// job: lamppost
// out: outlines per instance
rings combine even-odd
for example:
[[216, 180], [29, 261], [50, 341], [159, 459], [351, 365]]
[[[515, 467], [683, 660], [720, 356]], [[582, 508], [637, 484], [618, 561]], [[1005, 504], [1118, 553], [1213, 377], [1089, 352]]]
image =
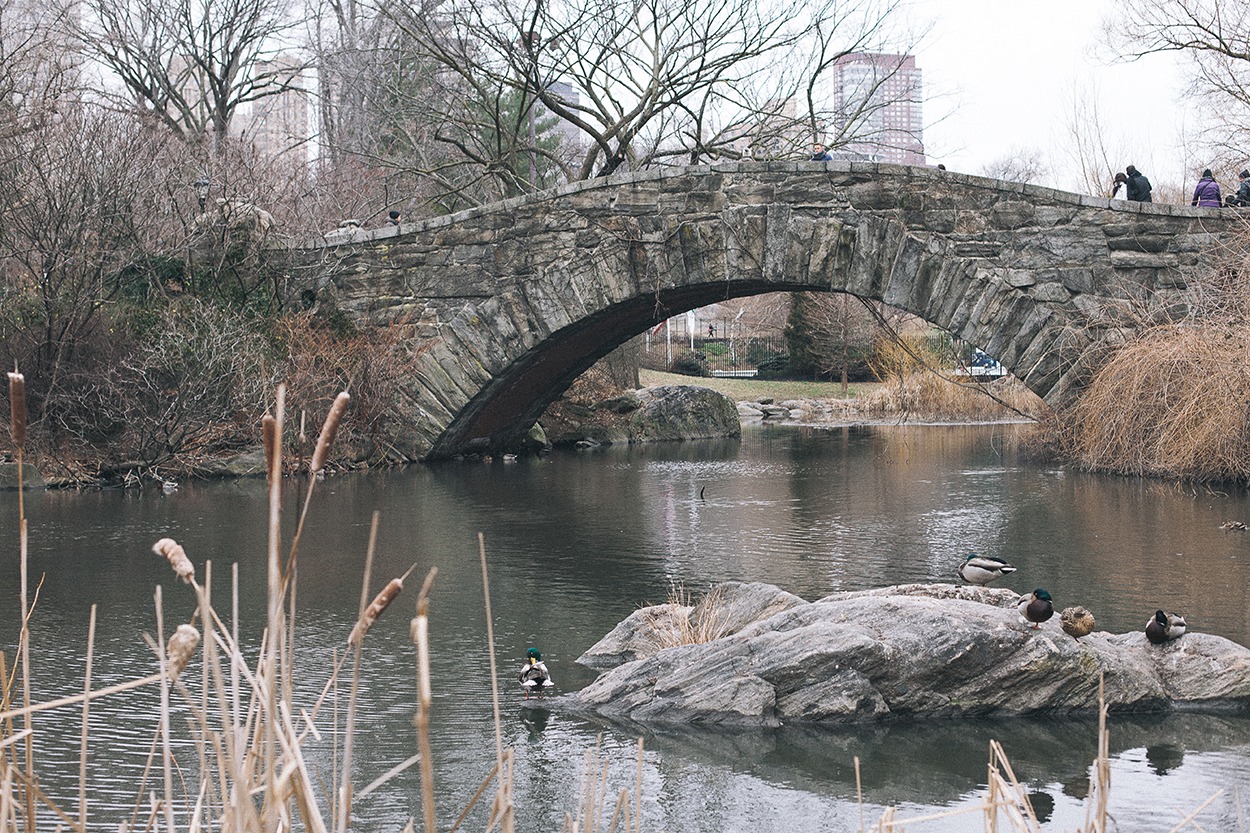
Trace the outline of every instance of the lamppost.
[[205, 209], [211, 186], [210, 180], [202, 176], [193, 182], [193, 187], [202, 213]]

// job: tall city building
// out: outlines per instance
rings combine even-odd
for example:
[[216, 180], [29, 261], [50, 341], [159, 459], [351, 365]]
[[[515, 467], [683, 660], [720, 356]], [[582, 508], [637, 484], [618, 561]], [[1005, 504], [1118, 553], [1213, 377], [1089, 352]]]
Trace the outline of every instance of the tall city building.
[[282, 92], [262, 98], [252, 103], [250, 113], [242, 125], [242, 137], [251, 143], [259, 154], [271, 158], [280, 158], [301, 165], [307, 164], [309, 158], [310, 118], [309, 91], [303, 87], [301, 75], [302, 66], [299, 61], [282, 53], [270, 61], [259, 61], [254, 69], [258, 75], [270, 75], [286, 87]]
[[839, 135], [851, 139], [836, 155], [873, 161], [913, 165], [925, 165], [923, 138], [921, 69], [917, 68], [914, 56], [877, 53], [849, 53], [835, 62], [835, 129]]

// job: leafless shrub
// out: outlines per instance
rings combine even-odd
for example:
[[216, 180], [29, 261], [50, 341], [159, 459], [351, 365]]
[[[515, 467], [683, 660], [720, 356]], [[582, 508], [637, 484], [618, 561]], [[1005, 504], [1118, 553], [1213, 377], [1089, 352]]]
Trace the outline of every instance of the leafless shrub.
[[288, 381], [289, 397], [294, 408], [313, 413], [326, 413], [339, 390], [351, 391], [352, 403], [343, 420], [338, 443], [343, 454], [355, 457], [383, 456], [387, 433], [398, 419], [395, 395], [403, 379], [410, 376], [413, 354], [407, 328], [402, 325], [361, 333], [309, 313], [286, 315], [276, 322], [277, 340], [286, 354], [283, 372]]
[[1250, 478], [1250, 354], [1250, 324], [1239, 322], [1156, 327], [1120, 349], [1097, 374], [1080, 401], [1064, 415], [1068, 450], [1076, 461], [1086, 468], [1126, 474], [1174, 477], [1203, 481]]

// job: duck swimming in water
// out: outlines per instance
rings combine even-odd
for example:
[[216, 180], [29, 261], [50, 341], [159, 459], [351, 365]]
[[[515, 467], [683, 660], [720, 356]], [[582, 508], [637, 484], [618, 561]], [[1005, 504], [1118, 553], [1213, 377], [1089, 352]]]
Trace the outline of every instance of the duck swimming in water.
[[1179, 637], [1186, 632], [1186, 620], [1178, 614], [1168, 613], [1160, 609], [1156, 611], [1154, 615], [1147, 623], [1145, 630], [1146, 637], [1152, 644], [1161, 644]]
[[526, 665], [522, 669], [518, 677], [520, 683], [525, 691], [526, 699], [529, 699], [530, 693], [540, 694], [546, 688], [554, 685], [549, 672], [542, 659], [540, 651], [535, 648], [529, 648], [526, 653], [527, 659]]
[[1020, 613], [1027, 621], [1031, 622], [1034, 629], [1039, 629], [1041, 623], [1050, 619], [1053, 615], [1054, 611], [1052, 599], [1049, 593], [1041, 588], [1037, 588], [1030, 594], [1021, 597], [1017, 606]]
[[1009, 573], [1015, 572], [1016, 568], [1000, 558], [989, 556], [980, 556], [973, 553], [969, 553], [964, 563], [960, 566], [958, 571], [961, 578], [971, 584], [982, 586]]

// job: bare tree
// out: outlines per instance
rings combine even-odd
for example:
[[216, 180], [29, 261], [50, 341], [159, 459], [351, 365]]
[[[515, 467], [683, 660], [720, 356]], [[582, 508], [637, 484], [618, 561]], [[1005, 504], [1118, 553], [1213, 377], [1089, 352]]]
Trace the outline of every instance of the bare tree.
[[1175, 53], [1186, 56], [1192, 63], [1191, 92], [1205, 100], [1203, 138], [1213, 150], [1212, 156], [1221, 154], [1235, 165], [1245, 158], [1245, 148], [1250, 139], [1250, 3], [1245, 0], [1118, 0], [1115, 14], [1103, 26], [1122, 59], [1136, 60], [1152, 54]]
[[179, 245], [170, 217], [173, 207], [165, 176], [169, 168], [164, 136], [137, 129], [128, 117], [86, 105], [58, 109], [54, 130], [32, 130], [11, 138], [0, 169], [0, 272], [5, 280], [0, 312], [7, 356], [29, 369], [50, 390], [55, 390], [66, 368], [89, 357], [97, 345], [93, 340], [101, 310], [124, 296], [145, 295], [160, 281], [155, 274]]
[[1031, 183], [1048, 176], [1048, 167], [1041, 151], [1035, 148], [1023, 148], [1014, 150], [985, 164], [980, 171], [981, 175], [1010, 182]]
[[217, 151], [226, 138], [239, 107], [296, 87], [302, 66], [274, 61], [282, 48], [286, 34], [296, 26], [288, 0], [153, 0], [139, 4], [125, 0], [83, 0], [81, 22], [73, 29], [87, 53], [115, 76], [124, 92], [118, 95], [110, 84], [101, 84], [98, 93], [129, 109], [133, 107], [186, 140], [207, 139]]
[[1069, 100], [1070, 106], [1066, 128], [1069, 141], [1065, 145], [1067, 155], [1074, 164], [1077, 177], [1075, 187], [1085, 193], [1101, 196], [1111, 196], [1115, 173], [1122, 171], [1132, 155], [1126, 150], [1124, 136], [1103, 118], [1097, 104], [1097, 90], [1094, 86], [1074, 87]]
[[[386, 12], [439, 69], [431, 74], [450, 94], [433, 97], [436, 102], [460, 98], [460, 111], [434, 123], [429, 138], [453, 151], [442, 168], [432, 165], [421, 173], [442, 178], [447, 191], [456, 180], [446, 174], [456, 165], [471, 166], [475, 176], [495, 179], [504, 191], [542, 186], [532, 159], [544, 159], [567, 179], [584, 179], [626, 167], [637, 169], [670, 159], [737, 158], [745, 138], [772, 135], [786, 138], [790, 154], [811, 141], [813, 125], [826, 125], [834, 115], [830, 104], [820, 113], [796, 112], [795, 101], [815, 101], [839, 54], [852, 50], [883, 49], [896, 34], [886, 24], [897, 14], [899, 0], [820, 0], [812, 4], [764, 4], [743, 0], [640, 0], [630, 3], [595, 0], [508, 2], [504, 0], [444, 0], [424, 5], [417, 0], [387, 7]], [[543, 143], [535, 124], [548, 115], [559, 121], [547, 133], [565, 135], [572, 141]]]

